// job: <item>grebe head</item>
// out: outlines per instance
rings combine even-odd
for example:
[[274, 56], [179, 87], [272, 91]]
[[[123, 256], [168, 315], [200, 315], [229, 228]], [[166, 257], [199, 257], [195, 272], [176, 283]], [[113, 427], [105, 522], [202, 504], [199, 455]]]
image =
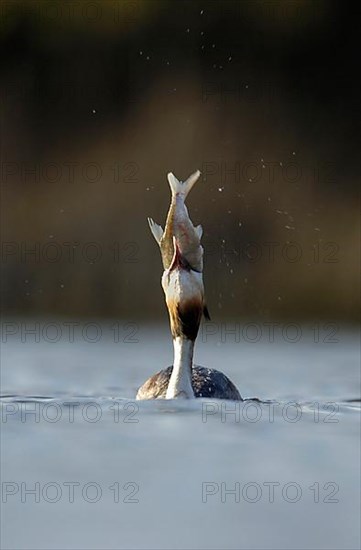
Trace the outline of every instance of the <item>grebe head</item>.
[[164, 271], [162, 278], [162, 285], [170, 318], [171, 330], [173, 338], [182, 337], [193, 341], [196, 339], [203, 311], [203, 300], [204, 290], [202, 278], [202, 274], [192, 270], [187, 260], [181, 253], [175, 238], [173, 238], [174, 250], [173, 258], [170, 267]]

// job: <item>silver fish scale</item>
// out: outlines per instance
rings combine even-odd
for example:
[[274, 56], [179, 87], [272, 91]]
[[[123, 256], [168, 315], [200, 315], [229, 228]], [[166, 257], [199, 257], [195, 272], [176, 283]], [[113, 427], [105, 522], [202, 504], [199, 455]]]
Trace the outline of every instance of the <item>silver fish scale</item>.
[[168, 269], [171, 263], [174, 252], [173, 241], [173, 236], [176, 237], [179, 248], [182, 254], [190, 265], [192, 269], [199, 272], [203, 272], [203, 249], [200, 244], [200, 239], [192, 222], [189, 217], [188, 212], [183, 200], [176, 198], [172, 198], [170, 208], [167, 217], [165, 230], [159, 244], [161, 251], [164, 269]]

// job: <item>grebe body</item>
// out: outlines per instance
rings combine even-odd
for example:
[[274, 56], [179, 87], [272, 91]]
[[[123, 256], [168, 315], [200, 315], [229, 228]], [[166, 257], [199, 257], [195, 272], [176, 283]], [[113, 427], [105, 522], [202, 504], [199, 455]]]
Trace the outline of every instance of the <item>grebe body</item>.
[[[202, 398], [223, 399], [241, 401], [242, 397], [236, 387], [225, 374], [215, 369], [207, 368], [193, 364], [191, 374], [191, 382], [195, 398]], [[136, 398], [140, 400], [157, 399], [165, 399], [173, 368], [173, 365], [160, 371], [147, 380], [139, 389]]]

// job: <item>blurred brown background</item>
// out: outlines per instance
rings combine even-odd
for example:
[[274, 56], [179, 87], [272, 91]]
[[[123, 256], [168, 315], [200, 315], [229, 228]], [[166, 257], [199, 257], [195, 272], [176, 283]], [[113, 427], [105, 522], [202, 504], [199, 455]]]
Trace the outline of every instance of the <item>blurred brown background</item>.
[[359, 107], [359, 88], [357, 80], [358, 22], [357, 6], [348, 2], [298, 1], [280, 2], [97, 1], [91, 2], [3, 2], [1, 6], [1, 70], [2, 310], [4, 315], [27, 315], [106, 316], [135, 319], [164, 317], [160, 254], [146, 224], [147, 215], [163, 225], [169, 204], [168, 170], [183, 179], [198, 168], [203, 176], [188, 198], [191, 220], [204, 226], [205, 282], [211, 318], [357, 320], [359, 308], [359, 232], [357, 115]]

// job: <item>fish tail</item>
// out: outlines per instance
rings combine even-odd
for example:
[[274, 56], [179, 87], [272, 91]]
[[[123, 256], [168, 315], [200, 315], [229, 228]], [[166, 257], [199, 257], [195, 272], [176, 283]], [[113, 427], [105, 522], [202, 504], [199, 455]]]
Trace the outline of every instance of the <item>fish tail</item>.
[[190, 176], [185, 182], [180, 181], [175, 177], [173, 173], [168, 173], [168, 180], [171, 190], [172, 194], [172, 198], [177, 196], [181, 196], [185, 200], [188, 194], [198, 179], [201, 173], [198, 169], [197, 171]]

